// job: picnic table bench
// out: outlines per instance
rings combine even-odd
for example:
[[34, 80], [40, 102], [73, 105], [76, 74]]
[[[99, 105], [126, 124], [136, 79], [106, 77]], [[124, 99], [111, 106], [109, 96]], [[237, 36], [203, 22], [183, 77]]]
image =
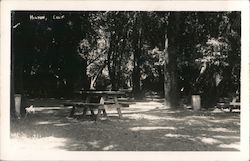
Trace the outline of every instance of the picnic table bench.
[[217, 107], [221, 109], [224, 108], [228, 108], [230, 111], [231, 113], [233, 109], [240, 109], [241, 104], [240, 103], [238, 100], [238, 97], [234, 97], [230, 102], [230, 99], [226, 98], [225, 98], [217, 103]]
[[[124, 95], [125, 93], [126, 92], [116, 91], [76, 91], [73, 93], [80, 94], [82, 97], [82, 101], [71, 101], [64, 103], [64, 106], [72, 106], [72, 109], [69, 116], [71, 117], [74, 116], [74, 115], [76, 108], [83, 108], [83, 116], [86, 116], [88, 110], [89, 111], [90, 111], [92, 116], [95, 117], [95, 120], [98, 120], [102, 112], [105, 117], [107, 117], [107, 112], [106, 112], [108, 107], [107, 104], [114, 104], [118, 114], [119, 118], [123, 117], [122, 116], [121, 108], [120, 104], [118, 100], [118, 97]], [[91, 97], [95, 97], [98, 96], [100, 97], [99, 102], [91, 102]], [[96, 115], [95, 116], [94, 110], [97, 109], [98, 111]], [[111, 99], [110, 98], [114, 101], [109, 101], [106, 99]], [[86, 95], [85, 96], [85, 97], [82, 96]]]

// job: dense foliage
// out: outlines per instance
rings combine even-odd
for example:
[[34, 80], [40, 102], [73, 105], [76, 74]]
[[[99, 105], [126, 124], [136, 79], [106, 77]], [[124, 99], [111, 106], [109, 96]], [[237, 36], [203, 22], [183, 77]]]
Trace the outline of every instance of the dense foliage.
[[217, 98], [229, 95], [240, 91], [241, 25], [240, 12], [129, 12], [122, 11], [92, 12], [30, 12], [14, 11], [12, 15], [12, 50], [15, 93], [24, 93], [33, 97], [70, 97], [74, 90], [83, 89], [133, 89], [134, 97], [141, 98], [146, 92], [153, 91], [157, 92], [163, 96], [167, 97], [166, 92], [171, 96], [171, 100], [176, 99], [173, 104], [178, 103], [179, 97], [187, 97], [195, 93], [203, 94], [205, 100], [205, 104], [209, 105], [215, 103]]

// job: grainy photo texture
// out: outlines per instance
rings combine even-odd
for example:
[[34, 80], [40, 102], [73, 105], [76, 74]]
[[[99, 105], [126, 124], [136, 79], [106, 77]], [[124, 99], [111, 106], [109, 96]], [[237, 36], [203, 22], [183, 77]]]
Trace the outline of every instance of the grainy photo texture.
[[24, 11], [12, 10], [11, 15], [11, 79], [10, 134], [12, 147], [19, 152], [33, 153], [45, 150], [80, 151], [240, 151], [240, 117], [241, 105], [240, 101], [241, 41], [241, 11], [214, 12], [182, 11], [60, 11]]

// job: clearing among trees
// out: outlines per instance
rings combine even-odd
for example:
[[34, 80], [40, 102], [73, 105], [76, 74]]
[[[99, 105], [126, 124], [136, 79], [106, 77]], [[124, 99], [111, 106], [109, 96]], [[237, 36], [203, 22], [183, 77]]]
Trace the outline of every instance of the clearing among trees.
[[95, 122], [90, 118], [82, 119], [80, 110], [76, 118], [67, 118], [71, 108], [67, 108], [60, 106], [46, 107], [35, 107], [35, 114], [28, 115], [27, 118], [14, 123], [11, 129], [11, 140], [13, 149], [22, 152], [35, 153], [41, 151], [61, 150], [66, 151], [240, 151], [240, 114], [236, 111], [232, 112], [216, 109], [195, 111], [185, 108], [179, 108], [175, 110], [163, 108], [163, 100], [137, 102], [127, 107], [122, 108], [123, 118], [119, 119], [115, 109], [108, 110], [108, 119], [103, 118], [102, 120]]

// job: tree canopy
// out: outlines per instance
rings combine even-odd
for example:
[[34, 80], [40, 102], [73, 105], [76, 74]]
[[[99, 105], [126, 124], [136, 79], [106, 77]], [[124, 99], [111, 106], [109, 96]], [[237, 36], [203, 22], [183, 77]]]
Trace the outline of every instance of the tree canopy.
[[39, 97], [69, 97], [74, 90], [81, 89], [132, 89], [135, 98], [141, 98], [146, 92], [151, 91], [157, 92], [166, 98], [170, 105], [177, 106], [179, 98], [199, 93], [204, 96], [206, 105], [211, 105], [215, 103], [216, 99], [240, 91], [241, 25], [241, 12], [165, 12], [153, 11], [149, 12], [143, 11], [101, 11], [97, 12], [91, 11], [77, 12], [67, 11], [12, 11], [12, 55], [14, 63], [14, 85], [15, 93], [25, 93], [30, 96]]

